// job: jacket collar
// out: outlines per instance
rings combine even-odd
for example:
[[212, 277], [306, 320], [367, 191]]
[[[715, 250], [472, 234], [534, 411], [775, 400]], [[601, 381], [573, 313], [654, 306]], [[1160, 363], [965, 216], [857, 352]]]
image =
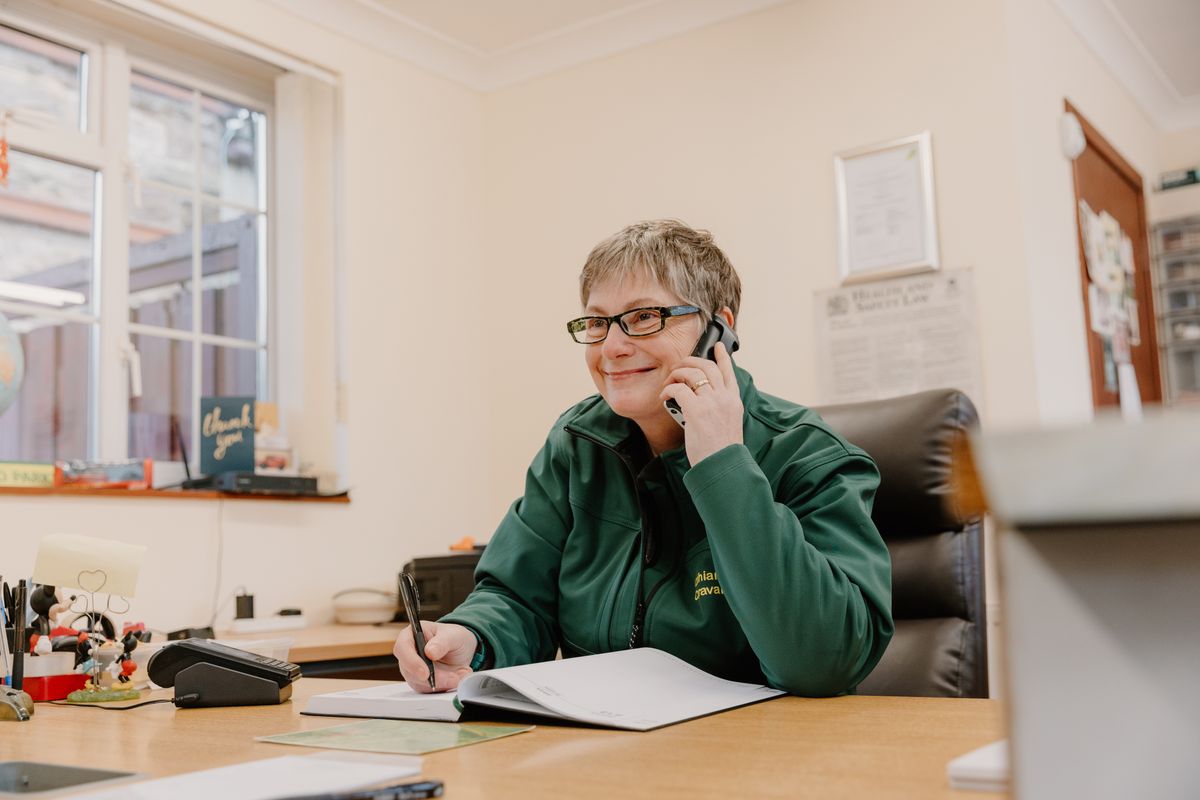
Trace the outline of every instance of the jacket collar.
[[[600, 395], [596, 394], [581, 403], [579, 412], [567, 421], [564, 427], [569, 432], [579, 433], [619, 452], [630, 452], [641, 447], [637, 441], [641, 436], [641, 431], [633, 421], [615, 414]], [[735, 364], [734, 370], [744, 408], [749, 409], [759, 396], [750, 374]]]

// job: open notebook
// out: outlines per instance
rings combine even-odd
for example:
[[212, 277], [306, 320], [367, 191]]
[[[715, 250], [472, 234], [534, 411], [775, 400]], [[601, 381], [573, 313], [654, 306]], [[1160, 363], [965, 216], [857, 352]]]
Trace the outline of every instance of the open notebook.
[[498, 669], [471, 674], [460, 684], [457, 693], [419, 694], [403, 683], [317, 695], [309, 699], [304, 714], [449, 721], [457, 721], [465, 705], [486, 706], [608, 727], [644, 731], [776, 697], [785, 693], [762, 685], [735, 682], [714, 677], [661, 650], [641, 648]]

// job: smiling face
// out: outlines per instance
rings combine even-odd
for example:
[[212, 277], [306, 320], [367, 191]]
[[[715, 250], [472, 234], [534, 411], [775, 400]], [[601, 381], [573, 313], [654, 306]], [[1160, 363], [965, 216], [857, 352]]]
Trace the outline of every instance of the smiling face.
[[[666, 328], [656, 334], [643, 337], [629, 337], [616, 323], [611, 326], [607, 337], [602, 343], [585, 345], [585, 360], [596, 387], [615, 413], [638, 423], [643, 429], [670, 418], [658, 397], [672, 369], [694, 349], [703, 328], [703, 319], [700, 313], [666, 319]], [[605, 281], [593, 287], [583, 314], [609, 317], [637, 307], [683, 305], [687, 303], [647, 277], [641, 275]]]

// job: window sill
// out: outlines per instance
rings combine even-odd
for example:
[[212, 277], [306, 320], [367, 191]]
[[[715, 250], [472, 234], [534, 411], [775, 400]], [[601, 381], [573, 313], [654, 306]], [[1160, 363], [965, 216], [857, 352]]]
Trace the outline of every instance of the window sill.
[[350, 499], [348, 494], [325, 496], [304, 496], [264, 495], [229, 493], [207, 490], [141, 490], [119, 489], [87, 489], [56, 487], [52, 488], [12, 487], [0, 487], [0, 495], [36, 496], [41, 495], [62, 496], [142, 498], [202, 500], [265, 501], [293, 503], [295, 502], [349, 504]]

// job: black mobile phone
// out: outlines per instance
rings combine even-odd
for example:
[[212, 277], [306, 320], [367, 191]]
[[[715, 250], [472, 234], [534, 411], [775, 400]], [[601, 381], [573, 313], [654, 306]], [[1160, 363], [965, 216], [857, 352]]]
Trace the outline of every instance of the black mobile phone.
[[[691, 355], [695, 357], [704, 357], [715, 362], [715, 345], [719, 342], [725, 345], [726, 351], [731, 354], [739, 349], [740, 343], [734, 330], [726, 325], [720, 318], [714, 317], [708, 324], [699, 339]], [[672, 398], [664, 402], [664, 406], [673, 419], [682, 427], [686, 425], [683, 413], [677, 402]]]

